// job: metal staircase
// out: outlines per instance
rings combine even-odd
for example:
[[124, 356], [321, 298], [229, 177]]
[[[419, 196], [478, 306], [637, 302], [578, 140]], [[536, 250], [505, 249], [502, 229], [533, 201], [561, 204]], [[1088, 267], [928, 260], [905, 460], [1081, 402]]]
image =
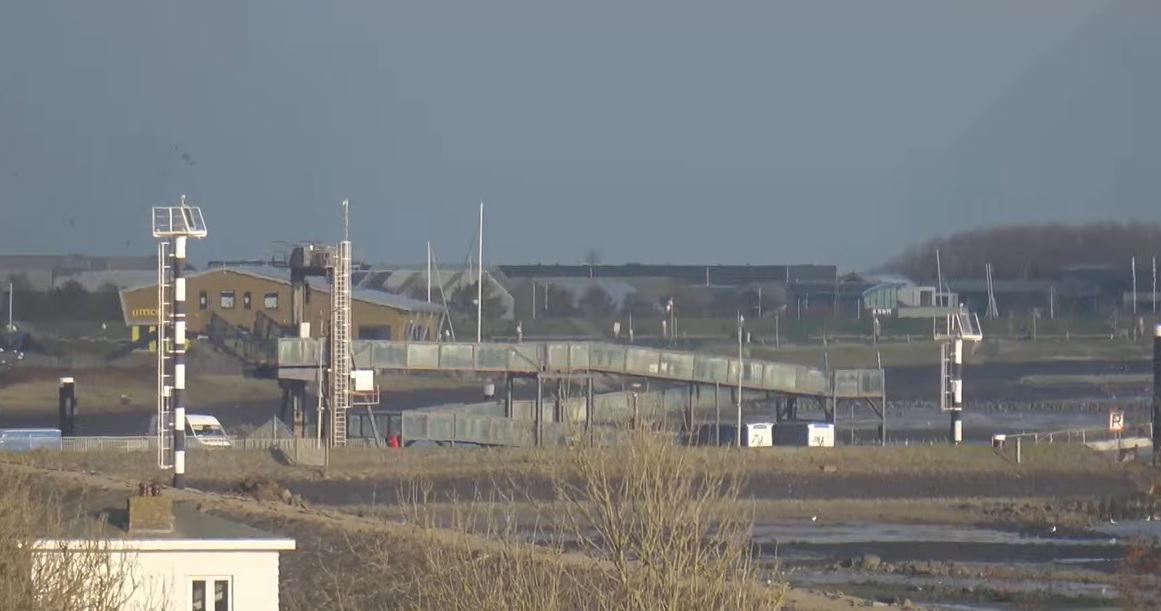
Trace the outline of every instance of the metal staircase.
[[171, 347], [174, 330], [169, 326], [173, 307], [173, 269], [170, 257], [170, 245], [168, 241], [159, 241], [158, 246], [157, 339], [157, 438], [158, 466], [162, 469], [172, 468], [173, 420], [173, 411]]
[[345, 238], [339, 243], [336, 255], [332, 260], [332, 275], [331, 306], [332, 320], [330, 337], [331, 343], [331, 374], [330, 378], [331, 390], [331, 443], [335, 446], [345, 445], [347, 437], [347, 424], [348, 412], [352, 405], [351, 387], [352, 383], [352, 375], [350, 345], [351, 337], [350, 304], [351, 294], [351, 242]]

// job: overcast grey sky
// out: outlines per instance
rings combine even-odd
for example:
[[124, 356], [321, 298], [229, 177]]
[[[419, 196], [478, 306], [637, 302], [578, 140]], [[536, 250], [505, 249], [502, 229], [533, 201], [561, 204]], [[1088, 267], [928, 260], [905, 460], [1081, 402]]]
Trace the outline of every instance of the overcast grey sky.
[[[591, 246], [610, 262], [830, 263], [858, 269], [892, 256], [905, 243], [962, 225], [1104, 216], [1158, 218], [1155, 166], [1131, 176], [1058, 177], [1055, 158], [1070, 141], [1042, 149], [1042, 134], [1011, 127], [1006, 108], [1067, 106], [1062, 122], [1106, 135], [1107, 109], [1057, 100], [1063, 82], [1077, 88], [1095, 74], [1129, 116], [1087, 155], [1130, 163], [1159, 149], [1139, 138], [1147, 99], [1157, 113], [1157, 85], [1136, 90], [1131, 83], [1156, 79], [1161, 12], [1157, 0], [830, 0], [711, 2], [702, 0], [421, 2], [269, 0], [129, 1], [8, 0], [0, 12], [0, 252], [151, 253], [148, 207], [187, 195], [205, 211], [211, 237], [191, 248], [193, 258], [269, 255], [277, 240], [334, 239], [340, 232], [338, 200], [350, 197], [356, 255], [374, 260], [422, 261], [428, 238], [447, 263], [463, 261], [474, 239], [476, 206], [486, 201], [486, 262], [578, 262]], [[1015, 179], [997, 152], [1052, 161]], [[1130, 40], [1137, 60], [1116, 58]], [[1061, 55], [1083, 57], [1052, 68]], [[1157, 134], [1156, 117], [1144, 133]]]

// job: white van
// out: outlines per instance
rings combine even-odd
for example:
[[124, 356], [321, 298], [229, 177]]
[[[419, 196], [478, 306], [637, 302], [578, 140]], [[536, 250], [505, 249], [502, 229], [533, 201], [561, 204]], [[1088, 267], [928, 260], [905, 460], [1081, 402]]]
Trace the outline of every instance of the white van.
[[217, 418], [208, 415], [186, 414], [186, 431], [188, 436], [192, 436], [196, 443], [208, 447], [228, 447], [232, 445], [229, 437], [224, 430]]
[[[197, 414], [186, 414], [185, 418], [186, 424], [187, 447], [232, 447], [231, 440], [216, 417]], [[152, 416], [147, 435], [152, 436], [157, 434], [157, 416]]]

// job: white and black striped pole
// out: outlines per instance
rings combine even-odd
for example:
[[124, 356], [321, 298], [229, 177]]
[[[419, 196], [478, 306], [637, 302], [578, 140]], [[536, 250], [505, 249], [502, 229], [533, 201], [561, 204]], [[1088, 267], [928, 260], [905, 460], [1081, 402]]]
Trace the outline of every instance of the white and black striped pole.
[[959, 445], [962, 441], [963, 384], [962, 378], [963, 338], [957, 338], [953, 340], [951, 360], [950, 383], [950, 404], [950, 440], [953, 445]]
[[185, 363], [186, 329], [185, 309], [186, 291], [184, 272], [187, 236], [176, 236], [174, 240], [173, 263], [174, 302], [172, 311], [173, 337], [172, 348], [173, 386], [172, 390], [174, 422], [173, 436], [174, 466], [173, 487], [179, 489], [185, 488], [185, 396]]

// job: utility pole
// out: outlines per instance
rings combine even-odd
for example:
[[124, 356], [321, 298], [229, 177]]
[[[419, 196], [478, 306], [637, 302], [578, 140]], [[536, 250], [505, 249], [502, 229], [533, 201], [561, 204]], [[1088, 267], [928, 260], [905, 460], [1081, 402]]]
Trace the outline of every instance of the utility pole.
[[477, 343], [482, 343], [482, 308], [483, 286], [483, 262], [482, 258], [483, 248], [483, 226], [484, 204], [481, 200], [479, 209], [478, 248], [477, 306]]
[[14, 296], [13, 282], [9, 280], [8, 287], [8, 320], [7, 329], [10, 333], [14, 330], [13, 313]]
[[738, 317], [738, 375], [736, 423], [736, 446], [742, 447], [743, 424], [742, 419], [743, 366], [743, 340], [744, 318], [740, 311]]

